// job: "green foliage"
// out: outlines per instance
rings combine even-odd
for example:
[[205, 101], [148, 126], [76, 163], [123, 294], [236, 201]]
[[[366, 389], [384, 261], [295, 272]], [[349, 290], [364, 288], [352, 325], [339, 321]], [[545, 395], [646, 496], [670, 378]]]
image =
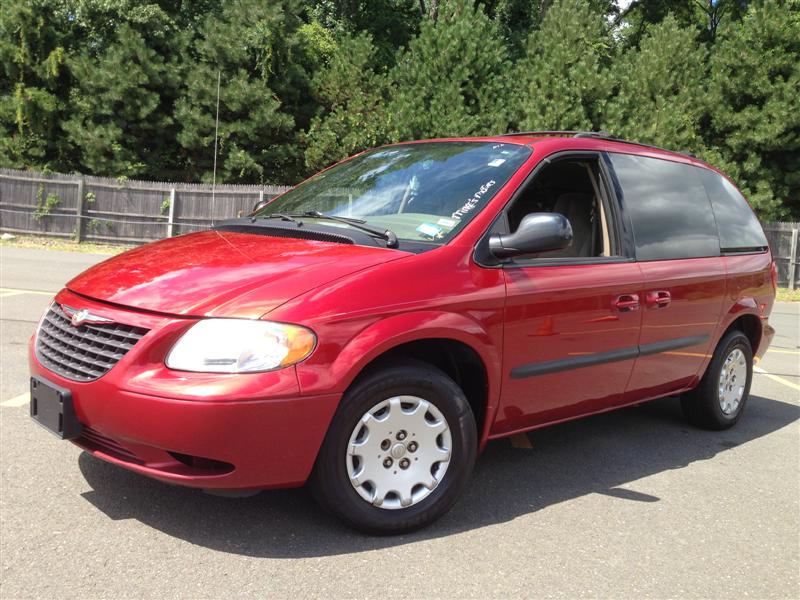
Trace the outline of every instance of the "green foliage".
[[[70, 99], [72, 107], [71, 115], [63, 125], [78, 156], [79, 169], [86, 172], [123, 174], [129, 177], [144, 176], [168, 163], [174, 150], [174, 142], [177, 132], [171, 112], [179, 80], [179, 71], [174, 57], [164, 56], [154, 49], [147, 39], [131, 25], [124, 24], [118, 29], [115, 41], [96, 58], [84, 53], [71, 59], [71, 69], [79, 82], [72, 88]], [[129, 144], [128, 139], [140, 140], [138, 144]]]
[[51, 215], [53, 210], [60, 204], [60, 200], [54, 193], [49, 193], [44, 199], [44, 187], [41, 183], [37, 189], [37, 204], [33, 216], [36, 221], [40, 221]]
[[113, 232], [113, 222], [108, 220], [93, 218], [86, 223], [86, 231], [91, 234], [101, 234], [101, 228], [104, 226], [107, 232]]
[[773, 0], [753, 6], [740, 26], [723, 29], [710, 61], [712, 78], [709, 90], [711, 121], [706, 133], [709, 149], [705, 157], [724, 170], [737, 182], [762, 216], [769, 219], [797, 219], [800, 214], [800, 1], [783, 3]]
[[525, 53], [516, 64], [515, 88], [519, 91], [514, 95], [516, 120], [521, 130], [591, 130], [597, 127], [600, 113], [611, 89], [611, 82], [606, 71], [612, 51], [612, 40], [604, 16], [580, 0], [562, 0], [554, 3], [547, 13], [539, 30], [533, 32], [527, 40]]
[[334, 35], [330, 30], [325, 28], [318, 21], [314, 21], [301, 25], [298, 29], [298, 36], [301, 46], [306, 54], [305, 59], [308, 66], [315, 70], [319, 69], [325, 66], [337, 49], [337, 43]]
[[634, 0], [628, 3], [627, 7], [620, 16], [624, 16], [623, 25], [620, 31], [620, 37], [628, 46], [637, 46], [650, 25], [659, 23], [669, 16], [676, 20], [681, 28], [693, 30], [703, 42], [713, 42], [719, 28], [740, 21], [747, 10], [749, 2], [741, 0]]
[[93, 218], [86, 223], [86, 228], [87, 232], [96, 234], [99, 230], [102, 223], [102, 221], [96, 218]]
[[170, 205], [171, 207], [171, 202], [169, 198], [165, 198], [162, 202], [160, 206], [160, 211], [161, 215], [165, 215], [169, 213]]
[[0, 13], [0, 164], [18, 168], [26, 168], [52, 163], [58, 170], [68, 167], [68, 150], [60, 126], [66, 112], [64, 98], [59, 93], [67, 80], [64, 45], [70, 35], [70, 24], [49, 13], [43, 2], [12, 2], [4, 4]]
[[338, 38], [364, 33], [370, 36], [375, 49], [376, 64], [383, 68], [393, 66], [398, 48], [405, 48], [410, 40], [418, 34], [420, 21], [419, 0], [312, 0], [308, 5], [308, 11], [312, 22], [318, 22]]
[[651, 27], [642, 40], [639, 48], [631, 48], [615, 61], [610, 72], [615, 85], [615, 96], [609, 101], [601, 127], [622, 137], [669, 148], [697, 151], [703, 149], [699, 126], [705, 109], [706, 49], [697, 43], [695, 30], [682, 28], [674, 17], [668, 16], [659, 24]]
[[511, 70], [511, 62], [496, 23], [490, 20], [480, 7], [476, 8], [468, 0], [455, 0], [439, 9], [438, 19], [434, 22], [429, 20], [422, 24], [419, 36], [412, 40], [389, 75], [391, 82], [388, 110], [392, 120], [390, 138], [395, 140], [495, 133], [504, 131], [508, 125], [508, 97], [511, 87], [508, 75]]
[[385, 104], [388, 93], [388, 78], [384, 75], [375, 73], [374, 68], [376, 52], [369, 34], [363, 34], [342, 39], [325, 68], [319, 71], [313, 80], [313, 90], [322, 110], [311, 122], [306, 138], [305, 163], [312, 170], [317, 170], [362, 150], [386, 141], [388, 128], [388, 115]]
[[307, 127], [313, 110], [308, 101], [308, 75], [304, 66], [293, 59], [304, 54], [301, 41], [308, 38], [297, 34], [301, 24], [294, 1], [264, 3], [259, 0], [235, 0], [225, 4], [221, 16], [207, 19], [202, 29], [197, 48], [199, 57], [187, 75], [187, 91], [177, 103], [176, 116], [181, 128], [178, 139], [187, 157], [187, 168], [192, 177], [210, 181], [212, 177], [218, 75], [220, 77], [218, 181], [262, 182], [296, 178], [301, 168], [297, 142], [297, 130]]
[[[129, 178], [193, 181], [213, 179], [217, 81], [220, 77], [217, 182], [290, 184], [335, 161], [374, 145], [413, 138], [497, 133], [511, 129], [605, 129], [625, 137], [677, 149], [689, 149], [730, 174], [750, 198], [762, 218], [800, 219], [800, 0], [483, 0], [315, 0], [155, 2], [151, 0], [31, 0], [6, 3], [0, 13], [0, 166], [118, 177], [121, 185]], [[37, 197], [37, 219], [43, 219], [56, 207], [57, 197]]]

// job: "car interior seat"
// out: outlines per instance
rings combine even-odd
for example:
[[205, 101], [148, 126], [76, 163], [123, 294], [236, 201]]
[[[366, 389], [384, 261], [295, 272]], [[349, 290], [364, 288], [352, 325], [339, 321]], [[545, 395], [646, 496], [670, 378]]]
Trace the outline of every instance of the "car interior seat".
[[562, 193], [557, 199], [552, 211], [562, 214], [570, 221], [573, 232], [573, 243], [568, 247], [560, 250], [547, 253], [547, 256], [558, 257], [586, 257], [594, 255], [594, 234], [595, 228], [594, 199], [593, 194], [576, 192]]

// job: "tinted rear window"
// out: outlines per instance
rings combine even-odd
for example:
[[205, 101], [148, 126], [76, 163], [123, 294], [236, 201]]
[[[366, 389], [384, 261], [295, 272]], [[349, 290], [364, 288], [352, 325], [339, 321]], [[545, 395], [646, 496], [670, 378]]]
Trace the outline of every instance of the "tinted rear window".
[[710, 170], [701, 169], [700, 178], [710, 199], [718, 228], [721, 250], [725, 252], [752, 252], [765, 250], [768, 245], [764, 232], [754, 213], [742, 195], [726, 178]]
[[715, 221], [710, 202], [700, 178], [700, 168], [660, 159], [632, 155], [611, 153], [610, 157], [616, 174], [622, 188], [625, 210], [630, 215], [633, 227], [637, 259], [642, 261], [717, 256], [721, 253]]

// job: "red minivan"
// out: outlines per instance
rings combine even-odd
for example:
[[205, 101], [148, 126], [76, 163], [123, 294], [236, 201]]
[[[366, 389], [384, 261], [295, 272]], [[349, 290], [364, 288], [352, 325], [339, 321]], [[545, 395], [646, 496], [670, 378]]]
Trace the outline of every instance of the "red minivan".
[[489, 440], [665, 396], [679, 394], [686, 417], [699, 426], [722, 430], [738, 422], [747, 403], [754, 358], [764, 353], [774, 333], [767, 321], [775, 296], [775, 269], [764, 233], [742, 194], [716, 169], [691, 157], [596, 133], [538, 132], [491, 137], [434, 140], [379, 147], [332, 166], [242, 218], [223, 222], [210, 230], [152, 243], [107, 260], [70, 281], [47, 310], [30, 345], [31, 413], [36, 421], [99, 458], [162, 481], [212, 490], [243, 491], [310, 484], [319, 503], [355, 527], [372, 533], [402, 532], [427, 524], [450, 508], [467, 485], [476, 456]]

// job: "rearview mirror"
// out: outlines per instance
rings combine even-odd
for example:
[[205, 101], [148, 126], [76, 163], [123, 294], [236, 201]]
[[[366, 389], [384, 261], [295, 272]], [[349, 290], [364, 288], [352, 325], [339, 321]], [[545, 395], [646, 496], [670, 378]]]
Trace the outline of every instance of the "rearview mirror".
[[573, 235], [571, 226], [567, 218], [559, 213], [532, 213], [525, 216], [514, 233], [506, 234], [493, 234], [489, 239], [489, 250], [496, 258], [505, 258], [566, 248], [572, 243]]

